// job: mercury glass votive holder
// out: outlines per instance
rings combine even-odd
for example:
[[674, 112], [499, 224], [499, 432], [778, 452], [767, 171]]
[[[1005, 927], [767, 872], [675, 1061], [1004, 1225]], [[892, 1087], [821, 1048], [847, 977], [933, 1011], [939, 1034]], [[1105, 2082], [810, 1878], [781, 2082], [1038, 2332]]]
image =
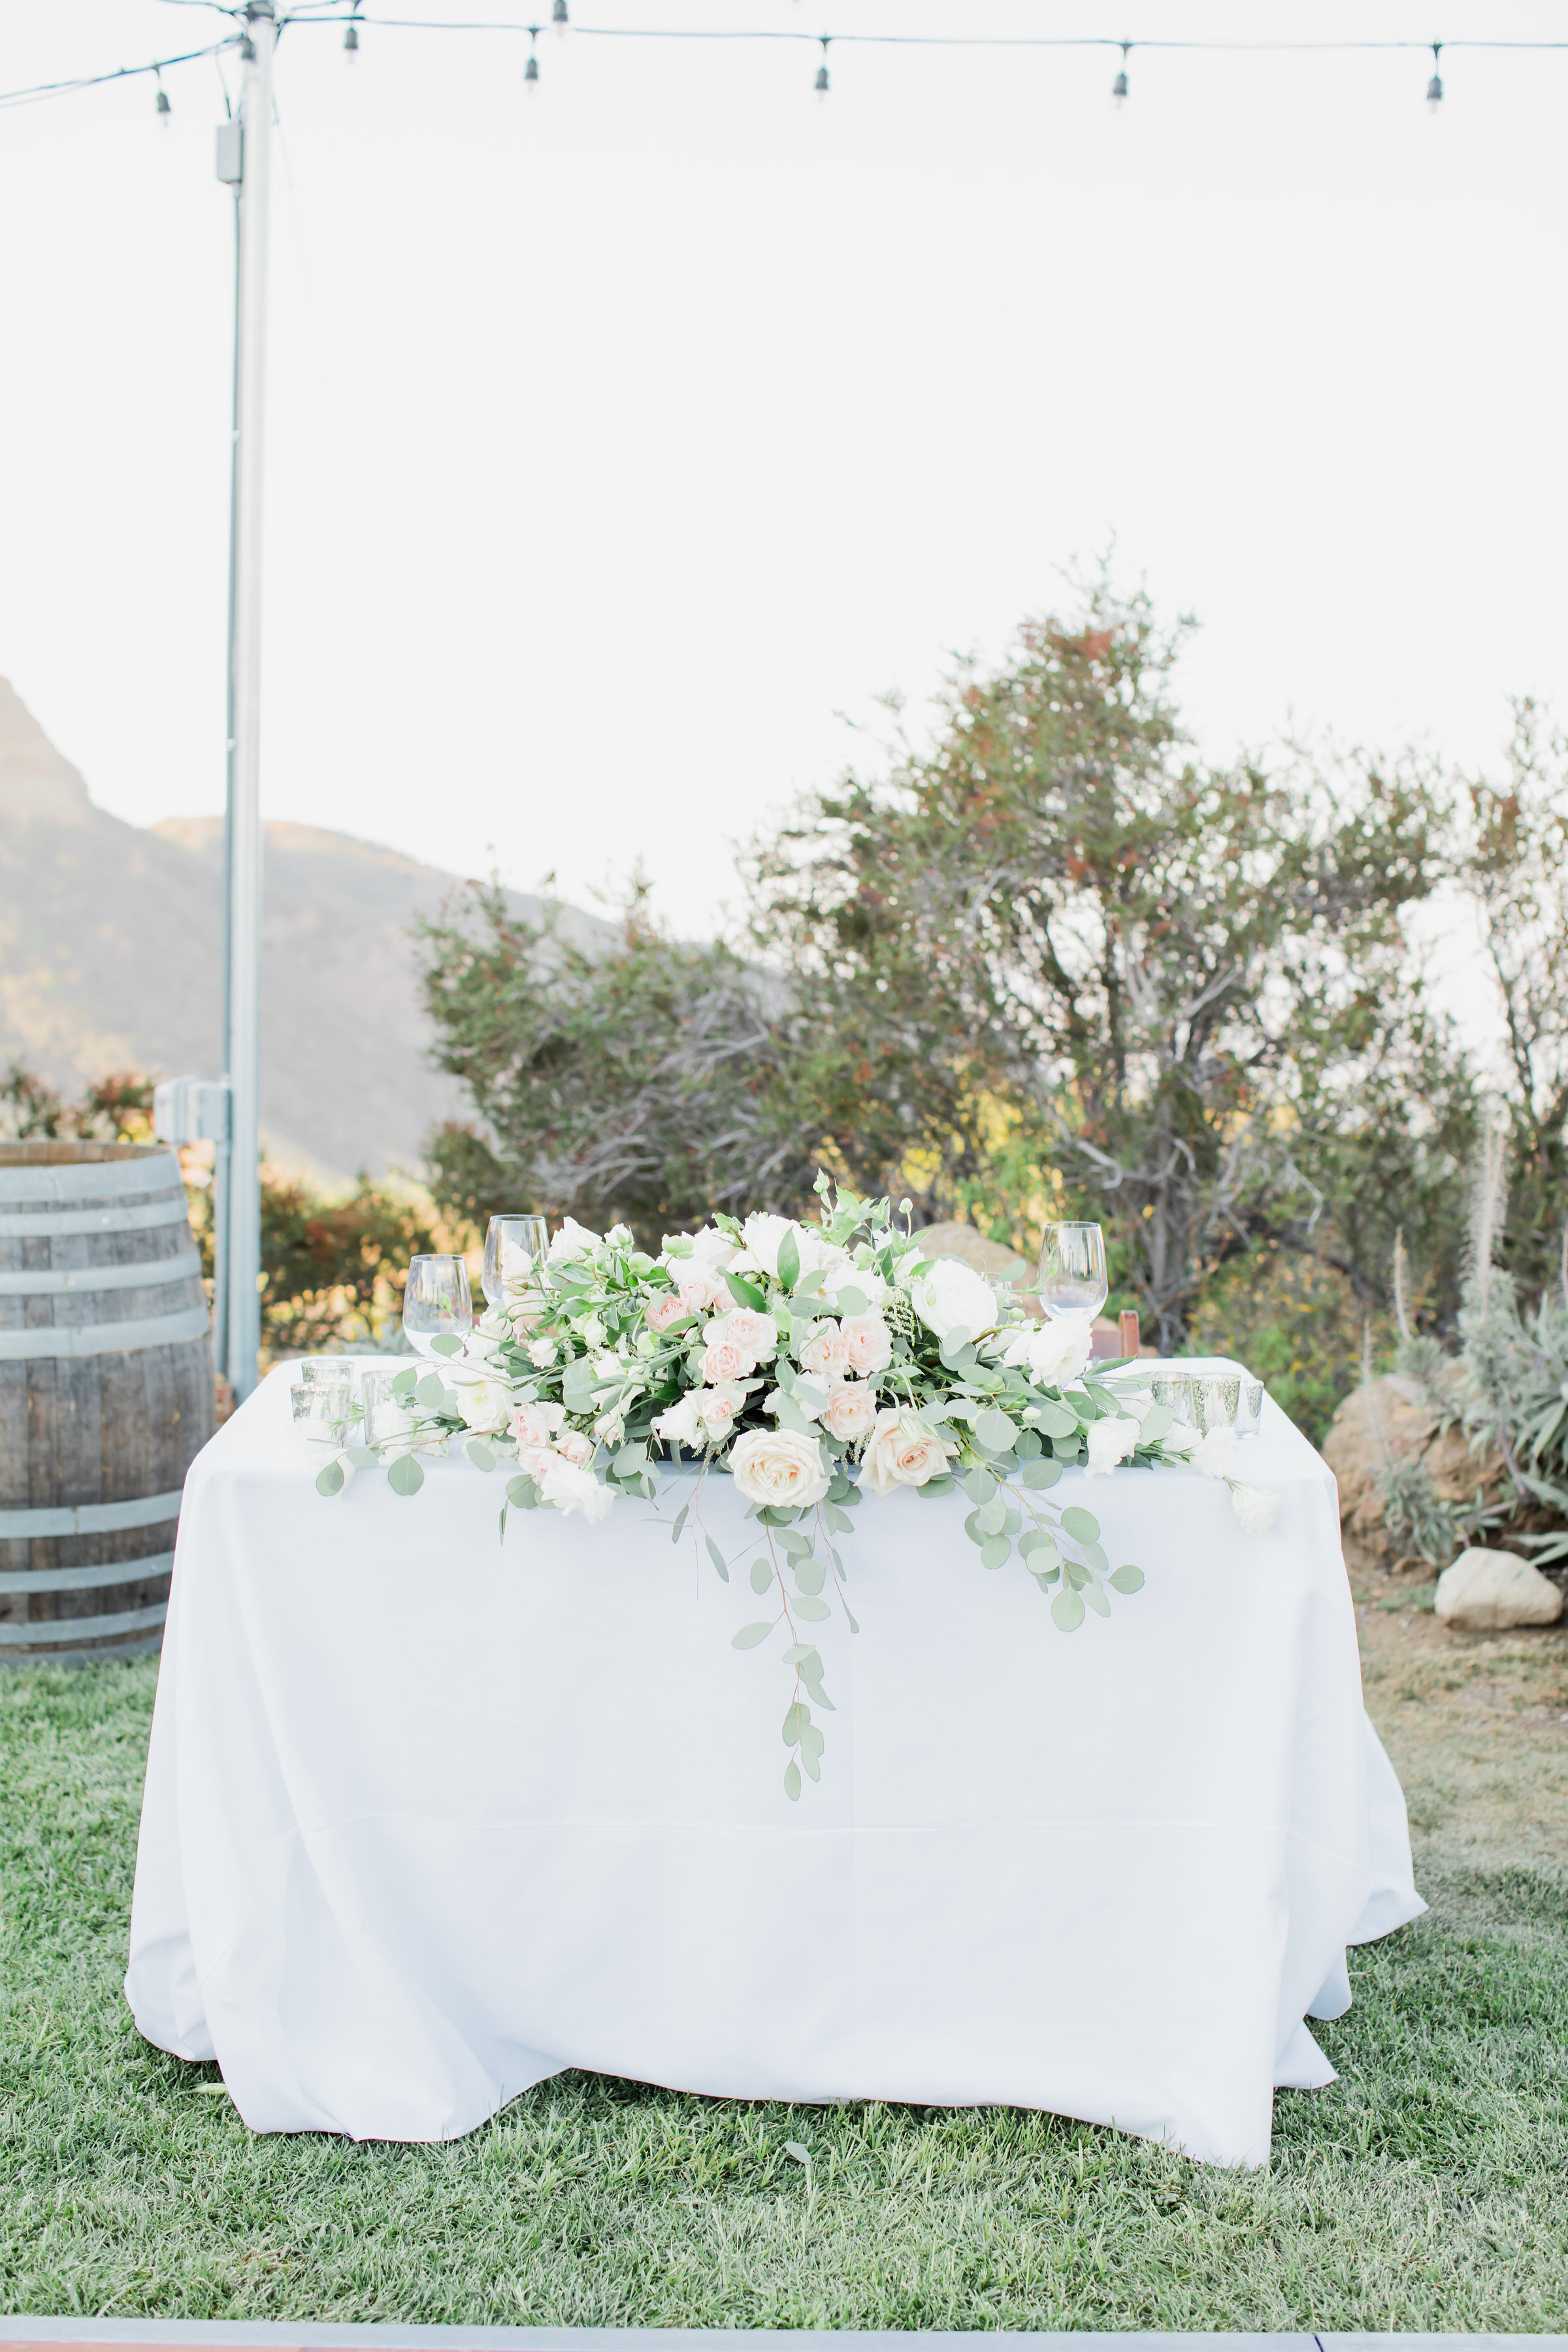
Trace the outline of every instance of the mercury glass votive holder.
[[1258, 1437], [1260, 1433], [1262, 1409], [1266, 1390], [1264, 1381], [1247, 1374], [1242, 1376], [1237, 1425], [1238, 1437]]
[[1166, 1407], [1172, 1412], [1176, 1426], [1188, 1427], [1194, 1426], [1193, 1382], [1190, 1375], [1183, 1373], [1161, 1373], [1152, 1380], [1152, 1388], [1153, 1403]]
[[310, 1442], [332, 1445], [342, 1444], [350, 1417], [353, 1377], [345, 1370], [340, 1381], [330, 1385], [316, 1381], [299, 1381], [291, 1384], [290, 1391], [293, 1425], [297, 1433]]
[[1194, 1378], [1193, 1383], [1194, 1408], [1194, 1424], [1202, 1435], [1214, 1428], [1236, 1425], [1239, 1408], [1241, 1385], [1239, 1375], [1213, 1378]]
[[414, 1425], [412, 1415], [393, 1391], [398, 1369], [364, 1370], [361, 1378], [361, 1400], [363, 1411], [362, 1442], [368, 1446], [378, 1445], [407, 1433]]

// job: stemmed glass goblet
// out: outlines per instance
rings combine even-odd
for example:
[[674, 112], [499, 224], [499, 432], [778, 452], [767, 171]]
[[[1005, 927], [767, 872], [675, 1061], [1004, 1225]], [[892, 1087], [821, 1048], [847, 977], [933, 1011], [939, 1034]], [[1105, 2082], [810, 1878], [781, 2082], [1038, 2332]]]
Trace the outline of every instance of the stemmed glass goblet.
[[1038, 1269], [1037, 1290], [1045, 1313], [1053, 1319], [1073, 1318], [1091, 1322], [1104, 1306], [1109, 1287], [1103, 1230], [1097, 1223], [1058, 1222], [1046, 1226]]
[[447, 1334], [462, 1339], [473, 1328], [473, 1311], [467, 1265], [462, 1256], [453, 1254], [416, 1255], [410, 1261], [404, 1295], [403, 1328], [413, 1349], [425, 1357], [437, 1353], [435, 1339]]
[[535, 1281], [537, 1268], [549, 1252], [548, 1221], [541, 1216], [523, 1214], [500, 1214], [489, 1218], [485, 1244], [482, 1278], [486, 1297], [491, 1307], [501, 1308], [509, 1295]]

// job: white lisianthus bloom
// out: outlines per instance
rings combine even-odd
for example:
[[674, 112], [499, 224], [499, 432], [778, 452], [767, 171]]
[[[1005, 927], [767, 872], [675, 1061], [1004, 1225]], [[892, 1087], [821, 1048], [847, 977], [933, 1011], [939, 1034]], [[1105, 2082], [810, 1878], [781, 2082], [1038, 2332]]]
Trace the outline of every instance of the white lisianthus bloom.
[[761, 1507], [804, 1507], [823, 1499], [830, 1484], [817, 1441], [803, 1433], [782, 1429], [749, 1431], [737, 1441], [728, 1458], [737, 1489], [746, 1500]]
[[553, 1339], [541, 1338], [529, 1343], [528, 1353], [535, 1368], [545, 1369], [556, 1360], [557, 1346]]
[[1035, 1385], [1048, 1388], [1064, 1388], [1079, 1379], [1089, 1363], [1092, 1342], [1092, 1327], [1089, 1317], [1071, 1317], [1039, 1325], [1029, 1325], [1012, 1339], [1004, 1359], [1008, 1365], [1026, 1369]]
[[1119, 1463], [1131, 1456], [1139, 1441], [1140, 1426], [1138, 1421], [1123, 1416], [1103, 1418], [1090, 1424], [1087, 1433], [1088, 1457], [1086, 1475], [1110, 1475]]
[[879, 1412], [862, 1459], [867, 1482], [878, 1497], [885, 1497], [900, 1486], [919, 1487], [947, 1472], [949, 1454], [956, 1449], [919, 1419], [889, 1408]]
[[503, 1381], [482, 1374], [467, 1377], [459, 1368], [450, 1375], [459, 1413], [468, 1428], [478, 1433], [499, 1433], [507, 1427], [514, 1410], [510, 1386]]
[[1245, 1531], [1250, 1535], [1263, 1534], [1272, 1527], [1278, 1516], [1281, 1498], [1278, 1491], [1259, 1488], [1238, 1483], [1232, 1483], [1231, 1500], [1233, 1512]]
[[926, 1268], [912, 1283], [910, 1295], [919, 1317], [942, 1339], [961, 1328], [973, 1339], [995, 1328], [998, 1305], [991, 1286], [981, 1275], [957, 1258], [942, 1257]]
[[572, 1462], [558, 1453], [548, 1455], [536, 1476], [543, 1500], [566, 1516], [578, 1511], [592, 1523], [603, 1520], [614, 1503], [616, 1491], [594, 1475], [591, 1470]]
[[554, 1263], [581, 1258], [601, 1244], [603, 1236], [583, 1226], [568, 1216], [551, 1241], [548, 1255], [550, 1263]]
[[1225, 1478], [1229, 1471], [1236, 1444], [1236, 1433], [1233, 1426], [1222, 1424], [1211, 1429], [1199, 1440], [1190, 1457], [1194, 1466], [1205, 1475], [1214, 1478]]
[[679, 1444], [694, 1450], [705, 1444], [705, 1434], [699, 1421], [692, 1392], [687, 1392], [677, 1403], [657, 1417], [652, 1423], [653, 1433], [662, 1441]]
[[623, 1223], [619, 1223], [610, 1228], [605, 1238], [607, 1244], [613, 1247], [624, 1249], [631, 1245], [635, 1238], [632, 1229]]

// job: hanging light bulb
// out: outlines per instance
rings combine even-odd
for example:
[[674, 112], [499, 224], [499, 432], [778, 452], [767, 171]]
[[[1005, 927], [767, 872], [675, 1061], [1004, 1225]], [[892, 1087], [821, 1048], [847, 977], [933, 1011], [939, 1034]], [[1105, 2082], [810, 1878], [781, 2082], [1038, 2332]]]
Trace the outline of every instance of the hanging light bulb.
[[569, 27], [568, 0], [552, 0], [552, 26], [557, 37], [563, 37]]
[[1123, 42], [1121, 46], [1122, 65], [1113, 82], [1111, 92], [1113, 104], [1119, 110], [1129, 96], [1129, 83], [1126, 66], [1131, 44]]
[[155, 103], [155, 111], [164, 128], [168, 128], [172, 112], [171, 102], [161, 83], [161, 74], [154, 68], [157, 86]]
[[358, 23], [356, 18], [351, 18], [346, 28], [343, 47], [351, 61], [357, 56], [360, 47]]
[[1443, 101], [1444, 92], [1440, 73], [1440, 43], [1433, 43], [1434, 70], [1426, 89], [1426, 102], [1430, 110], [1436, 115]]
[[830, 37], [823, 35], [820, 38], [823, 56], [816, 73], [814, 87], [819, 100], [826, 99], [830, 86], [827, 56]]
[[524, 68], [523, 79], [525, 91], [531, 91], [537, 88], [540, 79], [540, 72], [536, 50], [538, 26], [530, 26], [531, 50]]

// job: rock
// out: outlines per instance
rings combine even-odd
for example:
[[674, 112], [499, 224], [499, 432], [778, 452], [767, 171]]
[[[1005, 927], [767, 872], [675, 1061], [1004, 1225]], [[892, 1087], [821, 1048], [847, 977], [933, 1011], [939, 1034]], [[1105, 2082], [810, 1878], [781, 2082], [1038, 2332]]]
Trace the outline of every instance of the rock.
[[1340, 1403], [1321, 1450], [1338, 1483], [1341, 1517], [1348, 1531], [1382, 1562], [1393, 1559], [1399, 1547], [1384, 1528], [1384, 1501], [1379, 1482], [1386, 1469], [1409, 1459], [1425, 1459], [1436, 1496], [1455, 1503], [1470, 1503], [1480, 1487], [1491, 1500], [1504, 1479], [1504, 1465], [1496, 1454], [1473, 1454], [1463, 1430], [1454, 1423], [1440, 1430], [1441, 1416], [1429, 1392], [1415, 1382], [1393, 1374], [1359, 1386]]
[[1463, 1553], [1438, 1579], [1435, 1612], [1441, 1622], [1459, 1631], [1479, 1631], [1554, 1623], [1563, 1612], [1565, 1593], [1518, 1555], [1473, 1547]]

